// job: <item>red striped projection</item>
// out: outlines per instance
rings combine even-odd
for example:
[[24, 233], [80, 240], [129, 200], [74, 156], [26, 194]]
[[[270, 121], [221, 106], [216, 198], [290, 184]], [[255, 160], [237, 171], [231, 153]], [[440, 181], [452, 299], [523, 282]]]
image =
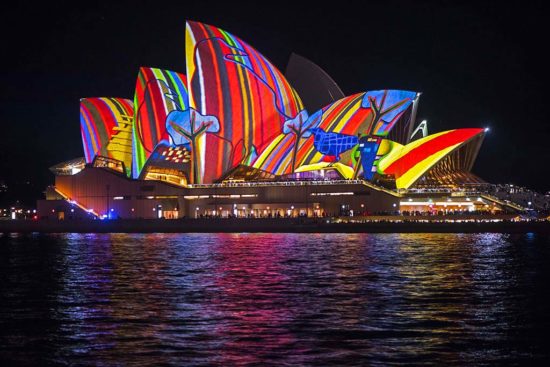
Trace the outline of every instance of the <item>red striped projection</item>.
[[477, 136], [484, 133], [484, 129], [478, 128], [467, 128], [447, 131], [430, 135], [421, 139], [412, 142], [404, 146], [400, 146], [391, 151], [389, 154], [381, 159], [378, 168], [379, 172], [388, 175], [394, 176], [397, 188], [408, 188], [413, 184], [428, 170], [444, 157], [459, 147]]
[[91, 163], [96, 156], [100, 155], [106, 157], [117, 159], [124, 162], [127, 170], [131, 168], [131, 155], [132, 149], [131, 136], [131, 132], [133, 116], [133, 104], [130, 100], [119, 98], [87, 98], [81, 99], [80, 108], [81, 132], [86, 163]]
[[296, 116], [303, 108], [301, 100], [280, 71], [256, 50], [238, 38], [218, 28], [197, 22], [188, 22], [186, 32], [186, 58], [190, 106], [203, 114], [217, 117], [220, 123], [220, 131], [215, 134], [207, 134], [199, 152], [203, 175], [202, 182], [211, 182], [219, 178], [223, 173], [239, 164], [250, 162], [276, 137], [281, 133], [284, 122]]
[[154, 151], [158, 144], [169, 145], [169, 136], [166, 130], [166, 117], [171, 111], [178, 110], [182, 111], [188, 109], [188, 98], [186, 88], [187, 81], [185, 75], [176, 72], [154, 68], [143, 67], [139, 70], [134, 97], [135, 113], [133, 144], [133, 156], [132, 173], [134, 178], [138, 178], [147, 160]]

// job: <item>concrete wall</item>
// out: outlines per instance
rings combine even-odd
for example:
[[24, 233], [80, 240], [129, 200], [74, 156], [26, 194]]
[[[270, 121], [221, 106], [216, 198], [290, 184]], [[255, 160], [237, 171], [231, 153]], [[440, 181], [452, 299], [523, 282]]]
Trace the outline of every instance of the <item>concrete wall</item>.
[[[256, 185], [244, 186], [224, 186], [200, 188], [184, 188], [157, 181], [145, 181], [131, 180], [122, 175], [104, 169], [88, 167], [74, 176], [57, 176], [55, 187], [70, 199], [100, 215], [108, 215], [112, 218], [136, 219], [141, 218], [147, 219], [158, 218], [160, 209], [163, 217], [195, 217], [216, 215], [245, 217], [292, 216], [308, 215], [309, 216], [362, 214], [391, 213], [399, 209], [399, 198], [370, 188], [361, 184], [336, 183], [328, 185], [318, 185], [313, 182], [283, 183], [268, 186]], [[78, 205], [62, 204], [56, 200], [46, 200], [38, 206], [39, 217], [58, 218], [62, 210], [67, 219], [69, 215], [76, 216]], [[82, 216], [89, 215], [83, 210]]]
[[[71, 199], [101, 215], [109, 215], [115, 218], [158, 218], [157, 209], [168, 201], [177, 209], [179, 205], [177, 197], [182, 194], [182, 188], [156, 181], [139, 181], [129, 179], [122, 175], [103, 169], [89, 167], [72, 176], [57, 176], [55, 183], [57, 189]], [[175, 197], [175, 199], [160, 198], [156, 199], [146, 199], [150, 197]], [[39, 211], [39, 215], [50, 215]]]
[[[228, 187], [197, 189], [189, 189], [189, 195], [202, 196], [210, 195], [210, 198], [187, 200], [186, 212], [198, 214], [212, 214], [214, 210], [219, 214], [219, 209], [222, 208], [222, 215], [225, 216], [227, 212], [233, 213], [236, 208], [239, 217], [244, 213], [265, 216], [270, 214], [274, 216], [278, 214], [296, 216], [307, 211], [308, 216], [321, 215], [338, 215], [352, 212], [356, 215], [367, 212], [372, 213], [398, 211], [399, 199], [386, 193], [377, 191], [361, 184], [351, 185], [347, 184], [323, 185], [318, 186], [306, 182], [302, 185], [296, 186], [279, 185], [264, 187]], [[226, 198], [230, 195], [241, 195], [241, 198]], [[255, 195], [255, 197], [243, 198], [242, 195]]]

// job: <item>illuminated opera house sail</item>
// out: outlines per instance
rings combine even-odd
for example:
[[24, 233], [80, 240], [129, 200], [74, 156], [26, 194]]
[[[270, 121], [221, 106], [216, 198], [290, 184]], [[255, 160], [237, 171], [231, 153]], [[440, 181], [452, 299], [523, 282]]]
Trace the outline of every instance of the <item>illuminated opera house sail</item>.
[[[152, 212], [169, 205], [172, 217], [197, 216], [197, 212], [236, 215], [243, 210], [248, 215], [264, 211], [274, 215], [274, 207], [284, 213], [306, 206], [300, 214], [313, 215], [353, 206], [345, 197], [363, 193], [362, 206], [380, 210], [396, 208], [405, 192], [416, 187], [457, 188], [484, 184], [483, 180], [470, 172], [485, 133], [483, 128], [456, 129], [428, 135], [426, 121], [416, 125], [416, 113], [421, 93], [401, 90], [380, 90], [366, 91], [346, 96], [332, 79], [319, 67], [303, 57], [292, 54], [285, 75], [259, 52], [241, 39], [219, 28], [190, 20], [185, 29], [185, 73], [146, 67], [139, 69], [133, 99], [108, 97], [80, 99], [80, 116], [84, 158], [51, 167], [57, 177], [49, 199], [64, 200], [100, 217], [116, 212], [118, 217], [151, 217]], [[292, 188], [282, 197], [274, 192], [283, 192], [282, 186]], [[310, 186], [307, 193], [300, 191], [304, 183]]]

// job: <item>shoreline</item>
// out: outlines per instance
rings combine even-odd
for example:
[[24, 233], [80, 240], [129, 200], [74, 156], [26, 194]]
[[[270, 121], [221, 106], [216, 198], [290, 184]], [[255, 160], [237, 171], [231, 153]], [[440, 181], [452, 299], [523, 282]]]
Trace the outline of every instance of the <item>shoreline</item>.
[[[381, 218], [377, 221], [361, 222], [345, 222], [338, 219], [322, 218], [208, 218], [192, 219], [188, 218], [171, 220], [161, 219], [141, 219], [97, 220], [72, 220], [58, 221], [36, 220], [10, 220], [0, 221], [0, 233], [156, 233], [239, 233], [243, 232], [256, 233], [263, 232], [270, 233], [524, 233], [533, 232], [550, 234], [550, 221], [509, 221], [505, 220], [496, 222], [483, 221], [475, 222], [458, 222], [410, 221], [392, 222], [396, 217]], [[457, 220], [466, 220], [463, 218], [450, 218]]]

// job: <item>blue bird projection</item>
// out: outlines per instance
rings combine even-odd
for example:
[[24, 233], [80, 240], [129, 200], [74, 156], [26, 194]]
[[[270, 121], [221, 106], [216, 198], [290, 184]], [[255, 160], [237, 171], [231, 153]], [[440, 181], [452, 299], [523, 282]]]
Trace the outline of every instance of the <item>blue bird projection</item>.
[[367, 136], [359, 137], [352, 135], [331, 132], [327, 132], [320, 128], [312, 128], [308, 130], [314, 135], [314, 140], [313, 144], [316, 150], [323, 154], [336, 157], [336, 161], [340, 161], [340, 154], [349, 150], [357, 147], [361, 158], [364, 177], [368, 179], [372, 179], [374, 172], [371, 168], [377, 156], [377, 152], [380, 145], [381, 139], [376, 137], [371, 137]]
[[340, 159], [340, 154], [353, 148], [358, 144], [359, 140], [358, 136], [330, 132], [326, 132], [320, 128], [311, 128], [310, 130], [314, 136], [314, 140], [313, 144], [316, 150], [321, 153], [326, 155], [335, 156], [337, 161]]

